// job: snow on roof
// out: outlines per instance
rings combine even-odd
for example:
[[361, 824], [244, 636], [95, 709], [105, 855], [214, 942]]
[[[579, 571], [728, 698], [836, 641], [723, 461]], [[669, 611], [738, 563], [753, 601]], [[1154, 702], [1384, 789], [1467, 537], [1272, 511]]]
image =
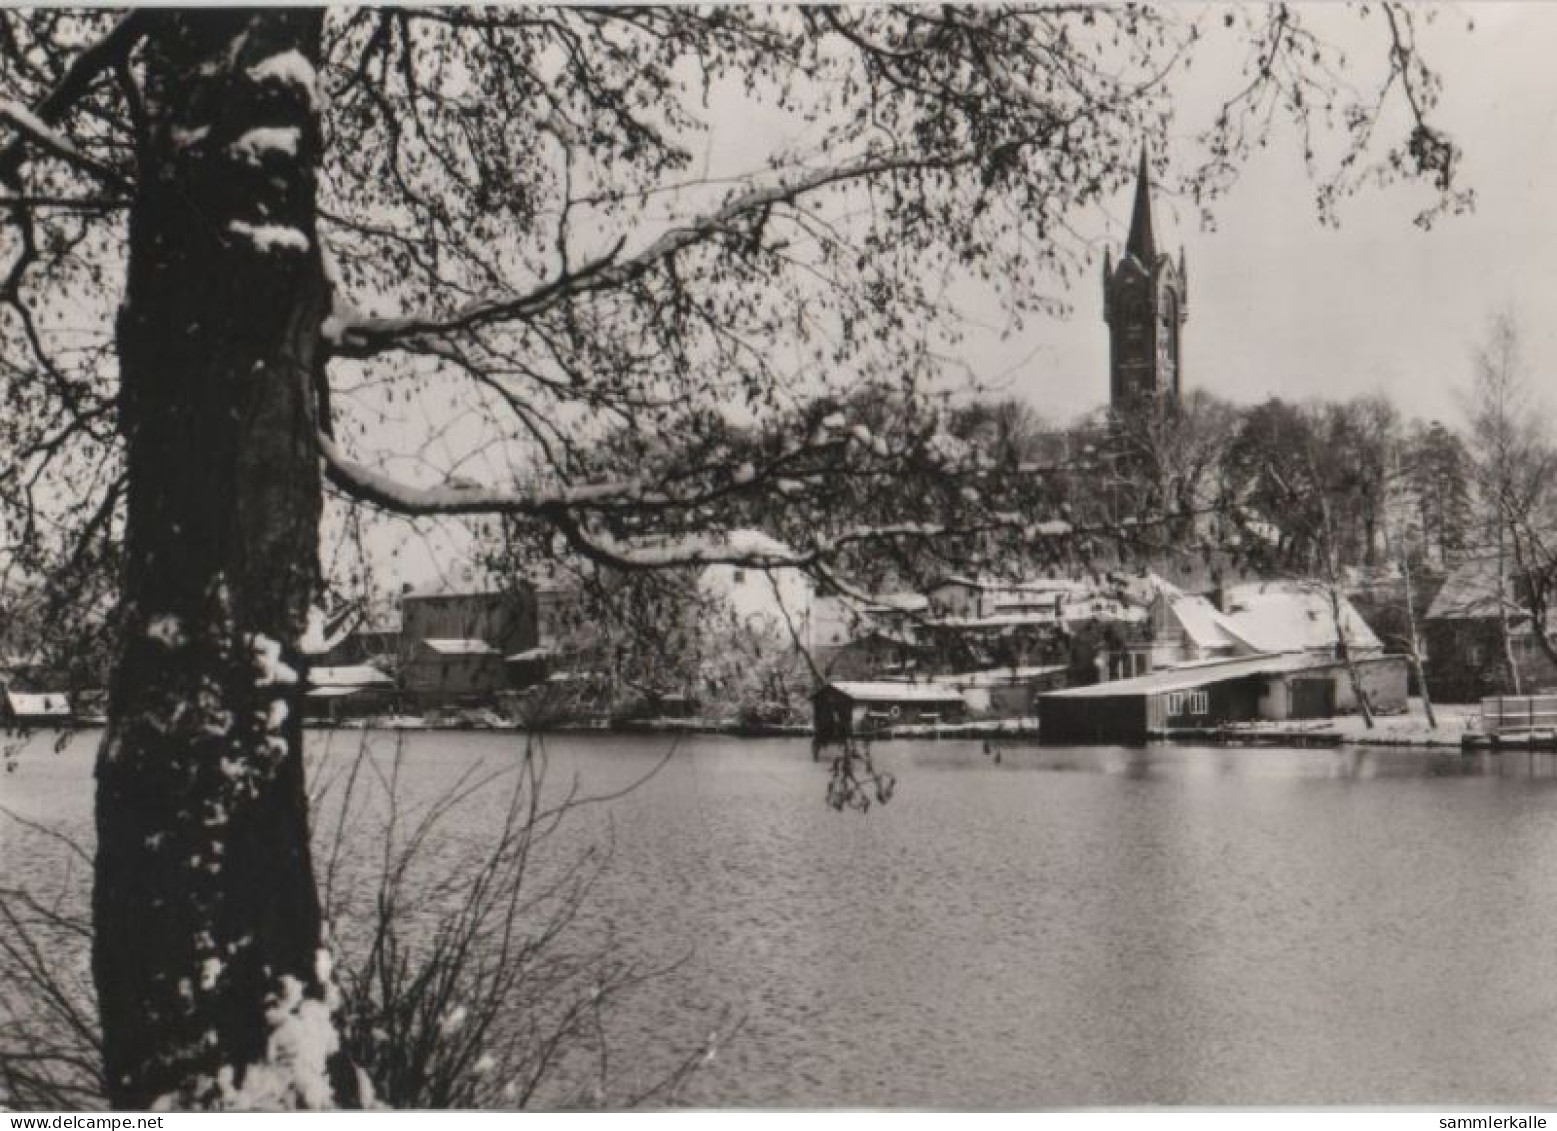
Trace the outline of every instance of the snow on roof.
[[[1333, 649], [1337, 643], [1337, 633], [1329, 593], [1319, 586], [1300, 582], [1255, 582], [1230, 586], [1225, 591], [1225, 620], [1237, 636], [1262, 652], [1277, 652], [1301, 649]], [[1339, 599], [1341, 627], [1350, 646], [1359, 650], [1379, 650], [1383, 645], [1343, 594]]]
[[441, 638], [427, 638], [422, 641], [435, 652], [444, 655], [496, 655], [499, 651], [484, 640], [476, 639]]
[[330, 699], [344, 697], [371, 689], [360, 686], [326, 686], [312, 688], [306, 692], [306, 697], [313, 699]]
[[1143, 574], [1109, 574], [1108, 579], [1123, 599], [1142, 604], [1150, 604], [1156, 597], [1162, 596], [1174, 601], [1186, 595], [1184, 589], [1153, 571], [1148, 570]]
[[1139, 676], [1049, 692], [1043, 698], [1104, 698], [1118, 696], [1155, 694], [1195, 688], [1208, 684], [1257, 675], [1275, 674], [1329, 666], [1331, 662], [1318, 660], [1304, 651], [1233, 658], [1160, 670]]
[[536, 662], [550, 657], [554, 652], [551, 648], [544, 646], [538, 646], [505, 657], [505, 662], [516, 663]]
[[[1429, 607], [1426, 618], [1431, 620], [1492, 618], [1498, 615], [1497, 561], [1495, 556], [1467, 558], [1450, 572]], [[1505, 599], [1509, 596], [1512, 586], [1505, 578]]]
[[1193, 643], [1200, 648], [1228, 647], [1249, 643], [1232, 623], [1205, 597], [1185, 595], [1169, 596], [1164, 593], [1172, 612]]
[[946, 629], [972, 629], [1001, 628], [1034, 625], [1055, 625], [1058, 620], [1052, 609], [1034, 612], [1002, 613], [986, 617], [944, 617], [926, 621], [926, 627]]
[[1020, 683], [1033, 679], [1050, 676], [1069, 670], [1065, 664], [1044, 666], [1006, 667], [982, 671], [930, 676], [931, 681], [938, 684], [957, 687], [1002, 687]]
[[955, 690], [930, 684], [883, 681], [835, 681], [826, 686], [858, 702], [925, 702], [936, 703], [963, 702], [962, 696]]
[[310, 668], [309, 681], [314, 688], [336, 687], [349, 689], [360, 687], [391, 685], [393, 681], [386, 673], [371, 664], [328, 666]]
[[68, 698], [64, 693], [40, 693], [6, 692], [6, 702], [12, 714], [19, 717], [67, 717], [72, 713]]

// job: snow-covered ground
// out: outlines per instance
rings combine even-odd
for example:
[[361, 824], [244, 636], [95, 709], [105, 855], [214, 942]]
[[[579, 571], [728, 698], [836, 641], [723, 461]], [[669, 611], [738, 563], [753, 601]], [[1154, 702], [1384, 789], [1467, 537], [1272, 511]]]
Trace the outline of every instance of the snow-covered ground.
[[1421, 699], [1412, 698], [1406, 713], [1375, 716], [1374, 727], [1370, 730], [1360, 715], [1348, 715], [1326, 720], [1248, 723], [1228, 728], [1233, 733], [1248, 732], [1268, 739], [1273, 736], [1291, 735], [1307, 738], [1338, 738], [1343, 742], [1365, 744], [1442, 746], [1459, 747], [1466, 732], [1480, 733], [1480, 704], [1435, 704], [1436, 729], [1429, 726]]

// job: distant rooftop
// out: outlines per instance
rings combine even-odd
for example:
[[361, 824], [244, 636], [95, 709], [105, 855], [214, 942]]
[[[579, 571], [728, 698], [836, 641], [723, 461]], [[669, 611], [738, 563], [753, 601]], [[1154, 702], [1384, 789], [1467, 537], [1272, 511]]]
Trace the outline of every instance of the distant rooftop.
[[484, 640], [476, 639], [440, 638], [426, 638], [423, 642], [434, 651], [443, 655], [498, 655], [498, 650]]
[[963, 702], [962, 696], [955, 690], [930, 684], [886, 681], [834, 681], [827, 686], [858, 702], [917, 702], [942, 703]]

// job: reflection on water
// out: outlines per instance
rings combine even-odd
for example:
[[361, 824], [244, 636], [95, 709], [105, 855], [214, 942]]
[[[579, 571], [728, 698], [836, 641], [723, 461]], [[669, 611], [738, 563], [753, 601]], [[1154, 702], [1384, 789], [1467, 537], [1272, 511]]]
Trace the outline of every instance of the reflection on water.
[[[632, 1001], [618, 1020], [617, 1063], [650, 1066], [702, 1036], [727, 1007], [743, 1019], [739, 1034], [691, 1084], [689, 1099], [706, 1105], [1031, 1106], [1118, 1104], [1552, 1101], [1557, 1088], [1557, 756], [1534, 754], [1430, 754], [1379, 749], [1005, 748], [998, 764], [975, 743], [897, 743], [877, 752], [902, 785], [894, 802], [863, 817], [824, 807], [825, 773], [802, 742], [684, 739], [664, 769], [622, 800], [578, 812], [558, 849], [612, 840], [613, 864], [593, 895], [591, 928], [611, 926], [645, 964], [691, 957]], [[81, 739], [58, 755], [31, 748], [0, 782], [0, 804], [90, 836], [90, 741]], [[548, 741], [550, 782], [602, 793], [622, 787], [649, 766], [670, 740], [575, 736]], [[409, 740], [404, 783], [428, 798], [473, 764], [500, 765], [520, 749], [511, 735], [422, 735]], [[40, 873], [48, 856], [15, 827], [0, 826], [0, 851], [10, 869]], [[459, 835], [477, 839], [502, 798], [478, 795]], [[356, 735], [316, 736], [324, 766], [356, 749]]]

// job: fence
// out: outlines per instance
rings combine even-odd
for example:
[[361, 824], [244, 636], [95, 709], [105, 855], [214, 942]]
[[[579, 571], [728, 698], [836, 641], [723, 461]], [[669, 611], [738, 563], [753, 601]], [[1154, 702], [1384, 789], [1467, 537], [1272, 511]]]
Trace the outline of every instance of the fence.
[[1557, 695], [1539, 695], [1535, 696], [1501, 696], [1484, 698], [1481, 702], [1482, 728], [1487, 735], [1497, 735], [1538, 731], [1557, 731]]

